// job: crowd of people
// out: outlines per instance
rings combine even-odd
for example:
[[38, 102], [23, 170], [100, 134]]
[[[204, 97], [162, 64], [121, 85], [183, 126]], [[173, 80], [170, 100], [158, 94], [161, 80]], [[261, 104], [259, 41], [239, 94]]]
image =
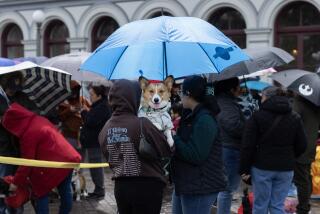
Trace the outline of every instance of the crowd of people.
[[[285, 200], [293, 183], [297, 187], [299, 203], [297, 207], [297, 214], [307, 214], [310, 210], [311, 181], [310, 168], [315, 156], [316, 141], [320, 122], [320, 109], [308, 101], [296, 94], [290, 97], [281, 87], [271, 86], [263, 90], [260, 97], [255, 94], [251, 96], [249, 91], [240, 89], [239, 78], [233, 78], [210, 84], [202, 76], [193, 76], [185, 78], [181, 86], [175, 85], [172, 90], [170, 114], [172, 118], [174, 146], [170, 147], [164, 134], [153, 125], [148, 119], [137, 116], [141, 98], [141, 89], [137, 81], [121, 80], [115, 81], [110, 89], [102, 85], [89, 85], [90, 101], [81, 95], [81, 85], [75, 81], [71, 81], [72, 95], [49, 114], [40, 116], [36, 107], [22, 91], [23, 79], [19, 74], [4, 75], [0, 80], [0, 119], [0, 155], [4, 156], [53, 161], [76, 162], [87, 160], [92, 163], [100, 163], [106, 160], [113, 172], [114, 190], [119, 214], [159, 214], [161, 209], [164, 187], [171, 182], [173, 187], [172, 200], [172, 214], [210, 214], [213, 203], [217, 203], [217, 214], [230, 214], [233, 195], [239, 188], [241, 180], [252, 185], [254, 200], [252, 209], [254, 214], [283, 214]], [[56, 187], [59, 193], [61, 202], [60, 213], [70, 213], [72, 206], [72, 196], [71, 183], [72, 169], [37, 168], [0, 164], [0, 177], [13, 176], [9, 191], [16, 191], [27, 186], [31, 189], [31, 198], [36, 213], [49, 213], [48, 204], [48, 193]], [[103, 168], [90, 169], [91, 178], [94, 184], [94, 191], [88, 194], [88, 199], [104, 199], [105, 193]], [[157, 158], [147, 158], [139, 153], [141, 144], [147, 144], [156, 152]], [[14, 210], [2, 200], [0, 204], [0, 214]], [[16, 213], [23, 213], [23, 206], [15, 209]], [[244, 104], [251, 100], [251, 105]]]

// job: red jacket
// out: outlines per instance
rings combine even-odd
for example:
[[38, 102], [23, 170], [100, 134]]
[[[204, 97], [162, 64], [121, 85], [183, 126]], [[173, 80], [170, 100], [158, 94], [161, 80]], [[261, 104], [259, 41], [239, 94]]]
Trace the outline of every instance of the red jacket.
[[[45, 118], [37, 115], [29, 111], [18, 104], [13, 103], [4, 115], [2, 123], [4, 128], [6, 128], [9, 132], [18, 137], [20, 145], [20, 154], [22, 158], [51, 161], [72, 162], [80, 163], [81, 157], [77, 152], [65, 139], [51, 123]], [[13, 184], [20, 186], [31, 185], [33, 194], [37, 197], [43, 196], [61, 183], [71, 171], [71, 169], [44, 168], [20, 166], [15, 174]]]

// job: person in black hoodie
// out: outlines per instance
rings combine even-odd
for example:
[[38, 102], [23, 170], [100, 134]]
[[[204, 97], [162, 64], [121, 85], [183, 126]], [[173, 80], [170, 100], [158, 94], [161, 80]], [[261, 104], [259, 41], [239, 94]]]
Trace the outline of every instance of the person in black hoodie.
[[[102, 152], [98, 140], [98, 136], [101, 130], [107, 121], [111, 116], [111, 111], [107, 104], [106, 92], [107, 90], [105, 86], [101, 85], [99, 86], [93, 86], [89, 89], [90, 97], [92, 104], [91, 110], [85, 109], [81, 111], [81, 116], [84, 123], [80, 133], [80, 141], [83, 151], [83, 153], [87, 152], [89, 162], [94, 163], [102, 163]], [[95, 188], [93, 192], [89, 194], [88, 198], [95, 199], [103, 198], [105, 196], [104, 181], [104, 173], [103, 168], [91, 168], [90, 171], [91, 177], [95, 186]]]
[[293, 112], [288, 99], [280, 88], [272, 86], [262, 91], [262, 104], [260, 110], [254, 113], [252, 117], [247, 123], [245, 128], [241, 150], [241, 154], [240, 173], [242, 178], [247, 181], [252, 177], [252, 181], [254, 197], [253, 213], [258, 214], [275, 213], [284, 214], [284, 202], [289, 190], [293, 177], [293, 171], [296, 160], [305, 150], [307, 145], [307, 141], [301, 118], [297, 113]]
[[[167, 181], [161, 163], [161, 159], [165, 157], [171, 157], [172, 152], [167, 142], [165, 135], [160, 131], [146, 118], [138, 118], [137, 114], [141, 98], [141, 89], [138, 83], [123, 79], [115, 82], [110, 90], [109, 97], [109, 102], [112, 109], [112, 115], [101, 131], [99, 137], [99, 142], [102, 148], [104, 154], [114, 174], [112, 179], [115, 180], [114, 192], [118, 208], [119, 214], [159, 214], [161, 210], [163, 190]], [[152, 147], [156, 151], [158, 158], [153, 160], [148, 159], [139, 154], [139, 149], [142, 133], [146, 140]]]

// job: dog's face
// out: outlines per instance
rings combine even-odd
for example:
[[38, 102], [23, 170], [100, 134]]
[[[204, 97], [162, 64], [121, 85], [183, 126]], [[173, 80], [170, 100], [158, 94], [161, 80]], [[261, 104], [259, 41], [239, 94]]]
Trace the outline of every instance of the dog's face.
[[154, 109], [159, 109], [163, 108], [167, 106], [170, 100], [171, 95], [171, 91], [174, 81], [174, 79], [170, 76], [169, 76], [162, 82], [155, 82], [149, 81], [146, 79], [142, 77], [139, 78], [140, 85], [143, 92], [143, 98], [141, 104], [144, 107], [149, 107], [149, 106]]

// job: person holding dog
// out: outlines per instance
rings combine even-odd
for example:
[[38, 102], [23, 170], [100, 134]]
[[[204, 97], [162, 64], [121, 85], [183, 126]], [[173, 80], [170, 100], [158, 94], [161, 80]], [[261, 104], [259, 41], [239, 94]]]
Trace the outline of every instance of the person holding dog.
[[224, 190], [226, 186], [226, 177], [223, 170], [222, 153], [222, 146], [219, 140], [219, 129], [217, 124], [216, 117], [220, 110], [215, 99], [212, 94], [206, 94], [211, 90], [207, 90], [207, 84], [205, 79], [199, 76], [193, 76], [185, 79], [182, 88], [182, 105], [185, 110], [181, 120], [180, 125], [174, 138], [174, 144], [176, 149], [172, 165], [172, 176], [174, 185], [172, 214], [210, 214], [212, 205], [216, 199], [219, 192]]
[[[165, 157], [170, 157], [172, 154], [171, 150], [163, 133], [146, 118], [138, 118], [138, 113], [141, 97], [141, 89], [138, 83], [123, 79], [115, 82], [111, 88], [109, 94], [109, 103], [112, 109], [112, 116], [105, 125], [100, 133], [99, 138], [100, 145], [113, 173], [113, 180], [115, 181], [114, 192], [118, 208], [119, 214], [159, 214], [161, 210], [163, 191], [167, 181], [161, 165], [161, 159]], [[142, 139], [146, 140], [157, 154], [157, 158], [151, 160], [140, 154], [139, 146], [141, 145]]]

